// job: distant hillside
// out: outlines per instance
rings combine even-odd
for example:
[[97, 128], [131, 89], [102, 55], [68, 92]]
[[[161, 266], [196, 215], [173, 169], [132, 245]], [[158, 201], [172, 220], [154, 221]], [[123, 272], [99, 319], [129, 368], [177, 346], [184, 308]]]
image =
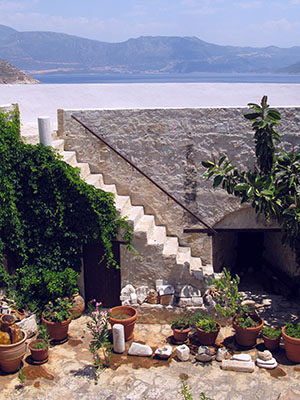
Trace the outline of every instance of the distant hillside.
[[300, 74], [300, 62], [295, 63], [285, 68], [279, 69], [279, 71], [277, 71], [281, 73], [294, 74]]
[[38, 81], [27, 75], [12, 65], [8, 62], [0, 59], [0, 84], [16, 84], [25, 83], [23, 84], [32, 83], [38, 83]]
[[244, 73], [273, 72], [298, 62], [300, 58], [300, 47], [294, 47], [285, 49], [272, 46], [264, 48], [221, 46], [205, 42], [195, 37], [142, 37], [135, 39], [130, 39], [121, 43], [107, 43], [59, 33], [47, 32], [20, 32], [0, 24], [0, 57], [7, 60], [28, 73], [57, 72], [81, 72], [110, 73], [114, 72], [127, 73], [185, 73], [208, 72], [237, 72]]

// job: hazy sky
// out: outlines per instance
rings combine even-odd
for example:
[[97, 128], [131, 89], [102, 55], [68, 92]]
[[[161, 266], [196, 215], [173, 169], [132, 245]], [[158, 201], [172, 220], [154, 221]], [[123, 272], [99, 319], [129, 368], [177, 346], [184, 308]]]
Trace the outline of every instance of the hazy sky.
[[0, 0], [0, 24], [6, 25], [20, 31], [39, 30], [45, 30], [65, 33], [108, 42], [124, 41], [130, 38], [149, 35], [154, 36], [195, 36], [208, 42], [225, 45], [255, 46], [260, 47], [271, 45], [283, 47], [300, 46], [300, 0], [205, 0], [145, 0], [141, 1], [133, 0]]

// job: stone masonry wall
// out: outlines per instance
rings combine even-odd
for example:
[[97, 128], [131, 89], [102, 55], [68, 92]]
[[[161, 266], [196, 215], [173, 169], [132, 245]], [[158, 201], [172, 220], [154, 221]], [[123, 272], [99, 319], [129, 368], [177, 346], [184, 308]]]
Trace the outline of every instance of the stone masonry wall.
[[[66, 139], [66, 149], [76, 150], [79, 161], [89, 162], [92, 172], [103, 172], [106, 183], [113, 183], [117, 185], [119, 194], [129, 194], [135, 205], [145, 205], [146, 212], [156, 216], [156, 222], [167, 226], [168, 234], [179, 236], [181, 244], [191, 245], [194, 256], [200, 256], [204, 263], [212, 263], [211, 238], [204, 234], [193, 233], [183, 234], [183, 228], [204, 227], [157, 189], [75, 121], [71, 117], [72, 113], [94, 131], [100, 134], [141, 169], [186, 205], [207, 224], [214, 226], [227, 215], [242, 208], [236, 198], [228, 196], [222, 189], [213, 190], [211, 181], [205, 181], [202, 177], [204, 170], [201, 164], [202, 160], [218, 159], [225, 154], [241, 169], [254, 166], [254, 144], [251, 124], [242, 116], [248, 108], [194, 108], [192, 109], [135, 109], [95, 110], [58, 110], [58, 134]], [[282, 122], [277, 130], [282, 136], [283, 147], [287, 150], [299, 146], [300, 128], [300, 107], [279, 109], [282, 115]]]

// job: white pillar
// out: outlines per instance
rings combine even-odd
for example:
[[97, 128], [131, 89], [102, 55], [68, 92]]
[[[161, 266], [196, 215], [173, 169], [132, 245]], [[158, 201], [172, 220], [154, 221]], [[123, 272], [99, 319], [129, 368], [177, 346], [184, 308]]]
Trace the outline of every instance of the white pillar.
[[125, 350], [125, 343], [124, 326], [120, 324], [114, 324], [112, 328], [113, 336], [113, 348], [116, 353], [123, 353]]
[[40, 143], [44, 144], [46, 146], [52, 146], [52, 140], [50, 122], [50, 117], [40, 117], [39, 116], [38, 121], [39, 139]]

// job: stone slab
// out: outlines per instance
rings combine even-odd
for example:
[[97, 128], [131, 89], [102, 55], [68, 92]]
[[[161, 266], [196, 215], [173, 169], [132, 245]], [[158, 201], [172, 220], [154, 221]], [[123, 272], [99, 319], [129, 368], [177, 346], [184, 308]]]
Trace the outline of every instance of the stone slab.
[[223, 360], [222, 363], [221, 367], [223, 370], [227, 370], [241, 372], [246, 372], [250, 373], [254, 372], [255, 366], [254, 362], [252, 361], [249, 362], [233, 360]]

